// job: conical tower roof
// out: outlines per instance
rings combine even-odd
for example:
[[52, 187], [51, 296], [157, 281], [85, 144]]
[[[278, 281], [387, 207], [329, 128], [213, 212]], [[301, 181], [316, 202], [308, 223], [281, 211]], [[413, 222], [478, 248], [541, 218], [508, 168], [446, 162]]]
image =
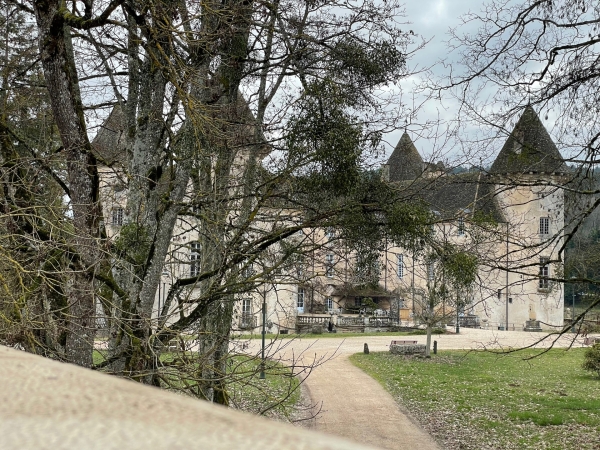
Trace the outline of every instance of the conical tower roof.
[[414, 144], [408, 134], [404, 132], [388, 161], [389, 171], [389, 181], [393, 182], [397, 181], [414, 180], [420, 177], [423, 173], [424, 163]]
[[490, 173], [495, 174], [540, 173], [566, 173], [567, 168], [561, 155], [533, 108], [528, 105], [507, 140], [490, 169]]
[[103, 164], [111, 165], [117, 162], [124, 163], [124, 157], [123, 150], [120, 145], [126, 128], [124, 116], [120, 106], [115, 105], [108, 117], [99, 129], [95, 137], [92, 142], [92, 147], [96, 154]]

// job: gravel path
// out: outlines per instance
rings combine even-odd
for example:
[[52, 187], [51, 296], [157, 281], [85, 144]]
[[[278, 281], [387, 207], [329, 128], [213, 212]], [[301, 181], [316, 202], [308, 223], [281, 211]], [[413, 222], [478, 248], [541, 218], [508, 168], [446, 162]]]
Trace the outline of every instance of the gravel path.
[[[349, 355], [363, 351], [364, 343], [368, 344], [370, 351], [387, 351], [392, 336], [370, 336], [345, 338], [341, 335], [335, 338], [307, 338], [277, 341], [269, 353], [289, 362], [293, 360], [298, 368], [316, 362], [320, 363], [306, 379], [305, 383], [313, 401], [321, 410], [314, 424], [317, 430], [350, 439], [360, 443], [386, 449], [402, 450], [406, 449], [439, 450], [438, 444], [412, 420], [407, 411], [403, 410], [379, 383], [351, 364], [348, 359]], [[460, 334], [437, 335], [432, 338], [438, 342], [438, 349], [486, 349], [528, 346], [547, 347], [551, 344], [561, 347], [582, 345], [583, 340], [579, 338], [573, 341], [572, 336], [566, 336], [557, 340], [543, 333], [530, 333], [514, 331], [497, 331], [462, 329]], [[249, 350], [255, 352], [260, 346], [260, 340], [252, 340]], [[419, 343], [425, 343], [427, 336], [410, 336]], [[542, 342], [537, 342], [544, 337], [549, 337]]]

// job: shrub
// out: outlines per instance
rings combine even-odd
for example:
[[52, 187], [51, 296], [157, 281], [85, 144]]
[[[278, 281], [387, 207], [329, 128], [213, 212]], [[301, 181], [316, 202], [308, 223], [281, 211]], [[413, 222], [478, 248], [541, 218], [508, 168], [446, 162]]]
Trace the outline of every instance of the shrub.
[[587, 349], [584, 355], [584, 361], [582, 367], [586, 370], [596, 373], [600, 378], [600, 343], [596, 343], [591, 347]]

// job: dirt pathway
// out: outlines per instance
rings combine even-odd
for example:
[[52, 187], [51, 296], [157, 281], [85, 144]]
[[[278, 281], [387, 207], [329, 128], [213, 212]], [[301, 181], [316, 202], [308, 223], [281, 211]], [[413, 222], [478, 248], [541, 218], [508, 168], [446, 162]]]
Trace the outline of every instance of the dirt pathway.
[[316, 369], [307, 380], [307, 385], [313, 401], [321, 401], [321, 413], [316, 420], [316, 430], [347, 438], [365, 444], [387, 449], [404, 449], [437, 450], [438, 446], [432, 438], [409, 418], [407, 414], [401, 411], [391, 395], [382, 388], [380, 384], [348, 361], [348, 355], [343, 354]]
[[[407, 411], [403, 411], [379, 383], [351, 364], [347, 357], [352, 354], [362, 352], [364, 343], [368, 344], [371, 351], [387, 351], [392, 336], [373, 336], [345, 338], [341, 335], [335, 338], [308, 338], [278, 341], [278, 346], [271, 351], [288, 362], [294, 360], [296, 365], [303, 364], [309, 365], [315, 361], [321, 362], [305, 381], [313, 401], [322, 409], [315, 423], [316, 430], [351, 439], [360, 443], [386, 449], [402, 450], [407, 449], [430, 450], [440, 450], [436, 442], [411, 419]], [[541, 333], [509, 332], [463, 329], [459, 335], [439, 335], [434, 337], [440, 350], [511, 347], [515, 348], [532, 345], [546, 335]], [[571, 344], [572, 338], [565, 337], [555, 342], [554, 346], [565, 347]], [[260, 345], [260, 340], [252, 340], [250, 349], [253, 353]], [[426, 336], [413, 336], [420, 343], [425, 343]], [[547, 347], [551, 341], [545, 341], [535, 346]], [[581, 346], [581, 339], [577, 339], [574, 346]]]

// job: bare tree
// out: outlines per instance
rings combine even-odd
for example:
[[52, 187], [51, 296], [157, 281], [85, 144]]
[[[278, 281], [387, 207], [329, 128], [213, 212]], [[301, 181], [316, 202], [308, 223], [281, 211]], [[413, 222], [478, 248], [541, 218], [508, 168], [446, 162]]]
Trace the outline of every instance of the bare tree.
[[[280, 258], [265, 264], [267, 251], [278, 246], [303, 229], [339, 225], [350, 233], [386, 211], [402, 216], [401, 210], [391, 210], [393, 190], [362, 174], [382, 147], [381, 134], [395, 127], [402, 114], [402, 106], [394, 108], [388, 87], [407, 74], [409, 33], [400, 31], [400, 7], [395, 1], [380, 5], [373, 2], [218, 1], [141, 4], [124, 0], [71, 3], [9, 0], [4, 2], [36, 26], [40, 74], [60, 139], [43, 143], [59, 157], [43, 167], [64, 210], [41, 220], [39, 210], [27, 211], [27, 221], [16, 228], [21, 240], [58, 252], [44, 272], [44, 284], [60, 301], [36, 306], [40, 330], [56, 325], [58, 337], [27, 347], [91, 368], [97, 322], [96, 299], [109, 337], [103, 360], [94, 367], [143, 382], [164, 385], [165, 373], [180, 367], [160, 359], [172, 341], [191, 342], [197, 356], [186, 362], [184, 372], [193, 374], [194, 394], [226, 405], [227, 364], [234, 303], [268, 279], [291, 258], [311, 250], [309, 243], [288, 246], [292, 251], [276, 251]], [[10, 118], [2, 121], [12, 140], [25, 146], [28, 136], [19, 135], [19, 124]], [[397, 236], [419, 234], [420, 228], [395, 230]], [[162, 283], [160, 311], [156, 311], [156, 293]], [[37, 206], [43, 199], [29, 196], [25, 201]], [[14, 180], [5, 179], [5, 189], [15, 189]], [[23, 169], [28, 162], [20, 155], [16, 160]], [[193, 341], [183, 341], [182, 334], [197, 336]], [[32, 183], [26, 171], [22, 183]], [[16, 213], [6, 210], [11, 221]]]
[[[566, 155], [571, 170], [560, 170], [562, 177], [542, 176], [539, 168], [525, 169], [504, 180], [506, 192], [524, 187], [543, 192], [544, 197], [565, 191], [566, 217], [564, 226], [553, 238], [536, 243], [526, 239], [511, 240], [505, 263], [499, 261], [498, 268], [522, 276], [531, 276], [538, 269], [541, 286], [550, 283], [598, 283], [596, 277], [582, 272], [577, 274], [555, 271], [551, 281], [543, 281], [545, 270], [536, 268], [526, 254], [543, 256], [544, 252], [556, 251], [555, 255], [564, 255], [586, 218], [594, 213], [598, 205], [598, 190], [593, 178], [597, 161], [599, 132], [598, 111], [598, 28], [600, 21], [600, 9], [595, 2], [542, 0], [511, 3], [490, 1], [477, 13], [471, 13], [463, 17], [463, 23], [478, 30], [464, 35], [459, 28], [451, 31], [450, 46], [454, 56], [458, 56], [458, 63], [451, 65], [450, 80], [436, 86], [443, 91], [452, 92], [461, 103], [460, 118], [464, 121], [473, 121], [492, 131], [493, 136], [510, 136], [513, 119], [532, 106], [540, 112], [541, 119], [551, 126], [557, 144]], [[471, 150], [489, 147], [489, 139], [465, 143]], [[584, 313], [573, 319], [581, 324]], [[561, 264], [562, 256], [558, 256], [553, 262]], [[565, 325], [563, 332], [571, 329]], [[567, 258], [574, 254], [567, 251]]]

